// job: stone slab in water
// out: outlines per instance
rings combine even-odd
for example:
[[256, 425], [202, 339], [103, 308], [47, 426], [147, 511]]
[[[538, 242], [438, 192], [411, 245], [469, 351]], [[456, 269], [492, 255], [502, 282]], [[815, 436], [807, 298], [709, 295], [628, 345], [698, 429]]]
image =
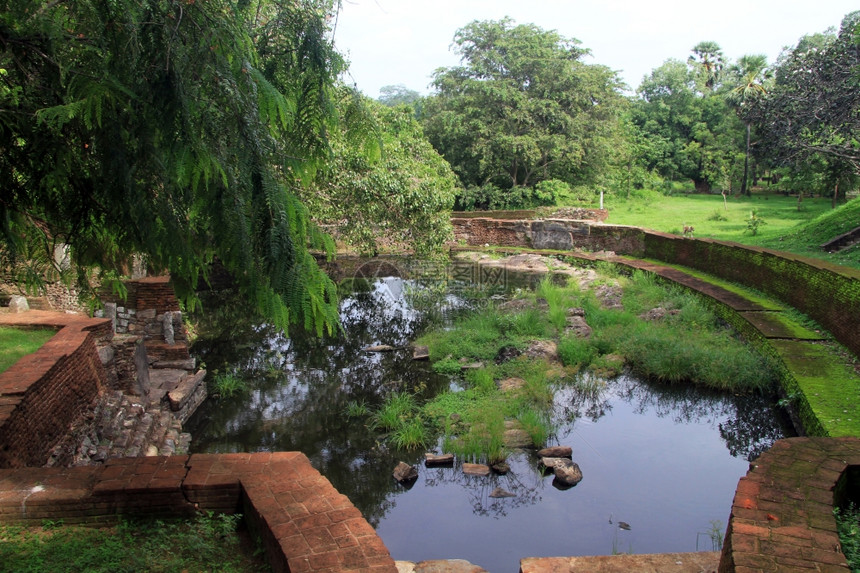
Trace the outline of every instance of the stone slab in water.
[[697, 552], [695, 553], [681, 553], [571, 557], [545, 557], [525, 558], [520, 561], [520, 573], [552, 573], [560, 571], [587, 571], [591, 573], [715, 573], [718, 569], [720, 557], [719, 552]]

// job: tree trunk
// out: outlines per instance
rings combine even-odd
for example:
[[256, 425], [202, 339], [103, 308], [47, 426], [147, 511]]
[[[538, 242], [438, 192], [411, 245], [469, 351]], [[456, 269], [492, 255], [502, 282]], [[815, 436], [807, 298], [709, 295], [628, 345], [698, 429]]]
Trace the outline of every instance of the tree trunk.
[[694, 186], [697, 193], [709, 193], [711, 188], [710, 184], [706, 181], [702, 180], [694, 180]]
[[746, 123], [746, 146], [742, 184], [741, 189], [741, 195], [751, 196], [751, 189], [749, 189], [747, 185], [748, 177], [749, 157], [750, 147], [750, 134], [751, 128], [750, 123]]
[[839, 184], [837, 180], [834, 188], [832, 202], [832, 208], [835, 209], [837, 205], [838, 197]]

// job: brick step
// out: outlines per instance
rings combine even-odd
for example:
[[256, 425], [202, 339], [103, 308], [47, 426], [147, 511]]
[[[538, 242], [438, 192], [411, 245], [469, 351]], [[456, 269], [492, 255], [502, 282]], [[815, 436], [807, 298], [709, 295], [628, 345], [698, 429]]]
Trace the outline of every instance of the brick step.
[[187, 361], [190, 357], [187, 344], [176, 344], [170, 345], [165, 342], [158, 340], [146, 340], [144, 344], [146, 348], [147, 354], [151, 362], [175, 361]]

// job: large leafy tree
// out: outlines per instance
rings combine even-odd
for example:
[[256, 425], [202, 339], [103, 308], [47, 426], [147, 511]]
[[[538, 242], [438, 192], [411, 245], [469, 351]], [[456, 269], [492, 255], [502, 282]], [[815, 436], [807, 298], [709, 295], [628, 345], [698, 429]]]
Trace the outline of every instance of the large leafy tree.
[[757, 98], [745, 116], [757, 126], [762, 135], [761, 147], [781, 164], [789, 166], [793, 164], [810, 165], [811, 158], [818, 155], [827, 165], [826, 170], [833, 174], [834, 184], [849, 174], [860, 175], [860, 12], [855, 12], [844, 17], [839, 33], [825, 33], [805, 37], [778, 62], [773, 86], [764, 97]]
[[66, 244], [84, 283], [94, 269], [119, 273], [131, 252], [145, 253], [151, 266], [169, 271], [180, 296], [193, 301], [194, 288], [214, 258], [220, 259], [260, 310], [280, 326], [298, 322], [319, 332], [337, 322], [335, 287], [319, 270], [308, 248], [324, 244], [297, 196], [297, 188], [312, 177], [329, 155], [327, 134], [337, 120], [331, 92], [344, 63], [329, 42], [327, 23], [334, 10], [333, 0], [152, 0], [84, 0], [73, 2], [36, 2], [29, 0], [0, 0], [0, 247], [6, 268], [14, 268], [20, 254], [33, 245], [50, 254], [54, 243]]
[[[345, 130], [333, 136], [333, 159], [303, 198], [316, 220], [335, 229], [337, 236], [366, 253], [374, 253], [384, 246], [395, 246], [407, 248], [420, 255], [429, 255], [438, 252], [444, 243], [451, 238], [450, 211], [453, 206], [457, 180], [450, 167], [426, 139], [411, 107], [405, 104], [393, 107], [367, 100], [361, 107], [378, 137], [364, 141], [364, 146], [358, 146], [349, 140], [350, 130]], [[346, 107], [355, 95], [345, 92], [341, 105]]]
[[623, 102], [616, 73], [602, 66], [586, 64], [583, 60], [588, 53], [576, 41], [531, 25], [515, 25], [509, 18], [498, 21], [474, 21], [455, 33], [454, 45], [463, 62], [461, 66], [438, 69], [434, 76], [435, 95], [427, 99], [424, 108], [424, 128], [433, 145], [449, 162], [465, 187], [493, 187], [516, 196], [528, 195], [522, 192], [545, 180], [557, 179], [570, 184], [587, 183], [597, 170], [589, 171], [588, 166], [601, 162], [607, 147], [605, 140], [614, 137]]
[[725, 98], [721, 96], [722, 85], [719, 81], [724, 64], [717, 45], [711, 42], [697, 44], [686, 64], [676, 59], [669, 59], [644, 79], [638, 90], [638, 96], [633, 105], [632, 120], [648, 143], [643, 149], [641, 160], [647, 169], [653, 169], [668, 179], [689, 178], [698, 191], [707, 192], [715, 185], [730, 187], [735, 163], [739, 163], [740, 147], [737, 137], [741, 130], [737, 118], [732, 114]]

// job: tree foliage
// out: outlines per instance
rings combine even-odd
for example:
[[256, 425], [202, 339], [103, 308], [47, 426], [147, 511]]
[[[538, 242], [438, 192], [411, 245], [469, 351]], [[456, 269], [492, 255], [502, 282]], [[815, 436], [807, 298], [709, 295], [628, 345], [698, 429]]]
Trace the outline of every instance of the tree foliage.
[[198, 280], [206, 278], [208, 264], [217, 257], [259, 309], [280, 326], [297, 322], [320, 333], [337, 322], [335, 287], [319, 270], [307, 247], [323, 247], [323, 235], [315, 228], [297, 195], [299, 185], [310, 180], [329, 155], [328, 132], [337, 124], [331, 91], [344, 64], [326, 36], [334, 0], [153, 0], [88, 0], [44, 3], [25, 0], [0, 0], [0, 245], [7, 264], [14, 264], [23, 245], [37, 243], [49, 254], [54, 243], [66, 244], [85, 284], [91, 269], [122, 271], [131, 252], [145, 253], [151, 266], [169, 271], [179, 295], [191, 301]]
[[742, 145], [739, 138], [742, 132], [739, 121], [731, 112], [723, 93], [728, 87], [721, 83], [724, 62], [718, 45], [712, 42], [704, 42], [697, 45], [686, 63], [673, 59], [668, 60], [644, 79], [638, 90], [639, 97], [633, 104], [632, 122], [643, 135], [642, 155], [640, 159], [648, 169], [653, 169], [668, 179], [687, 178], [692, 180], [699, 191], [709, 191], [712, 186], [730, 187], [734, 169], [742, 162]]
[[[543, 180], [556, 179], [572, 184], [592, 180], [610, 141], [616, 134], [617, 119], [625, 102], [619, 92], [620, 83], [616, 73], [603, 66], [585, 64], [582, 59], [589, 53], [578, 46], [579, 42], [533, 25], [515, 25], [509, 18], [498, 21], [474, 21], [456, 32], [454, 40], [455, 50], [462, 58], [462, 66], [438, 69], [434, 76], [435, 95], [426, 100], [424, 108], [424, 126], [430, 141], [452, 166], [465, 188], [491, 189], [520, 198], [531, 196], [530, 189]], [[486, 206], [486, 198], [479, 197], [473, 206]]]
[[[336, 235], [367, 253], [376, 253], [383, 244], [403, 246], [422, 256], [437, 253], [451, 236], [450, 213], [454, 200], [456, 177], [449, 166], [428, 142], [411, 108], [405, 105], [389, 107], [377, 102], [367, 101], [360, 106], [368, 114], [365, 118], [378, 137], [365, 141], [365, 149], [350, 144], [347, 131], [333, 136], [333, 159], [303, 198], [318, 222], [335, 227]], [[345, 92], [341, 105], [347, 105], [354, 95]]]
[[807, 163], [813, 155], [821, 155], [834, 173], [849, 172], [860, 175], [860, 11], [845, 16], [838, 34], [830, 32], [805, 37], [791, 50], [783, 56], [776, 69], [775, 83], [765, 96], [757, 99], [746, 116], [758, 127], [762, 134], [761, 148], [782, 164]]

